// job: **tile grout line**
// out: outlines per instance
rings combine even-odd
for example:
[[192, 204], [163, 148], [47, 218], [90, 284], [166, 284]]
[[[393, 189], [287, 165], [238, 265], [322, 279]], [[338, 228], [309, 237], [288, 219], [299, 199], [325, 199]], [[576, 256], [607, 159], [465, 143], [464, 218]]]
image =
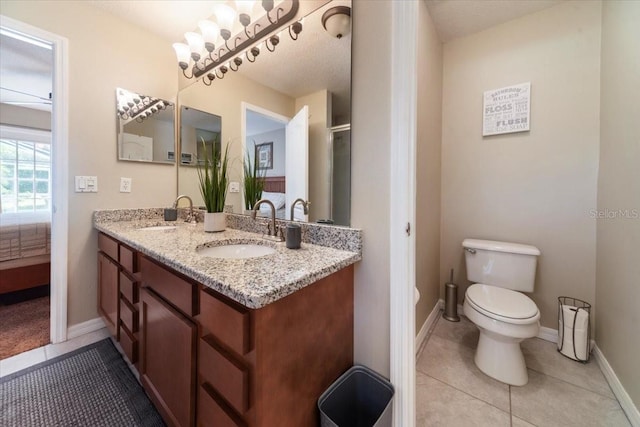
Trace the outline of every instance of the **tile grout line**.
[[510, 385], [508, 385], [509, 399], [509, 403], [510, 427], [513, 427], [513, 412], [512, 407], [511, 390], [512, 386]]
[[609, 396], [601, 393], [584, 387], [573, 383], [566, 380], [544, 372], [528, 367], [526, 368], [530, 370], [539, 374], [547, 376], [555, 379], [562, 382], [592, 393], [596, 394], [599, 396], [613, 400], [618, 401], [617, 397], [612, 393], [614, 397]]
[[[500, 411], [510, 415], [510, 413], [500, 408], [495, 405], [469, 393], [465, 391], [461, 390], [456, 387], [430, 375], [422, 371], [419, 372], [426, 376], [430, 378], [450, 387], [472, 398], [480, 401], [499, 410]], [[417, 367], [416, 370], [418, 371]]]

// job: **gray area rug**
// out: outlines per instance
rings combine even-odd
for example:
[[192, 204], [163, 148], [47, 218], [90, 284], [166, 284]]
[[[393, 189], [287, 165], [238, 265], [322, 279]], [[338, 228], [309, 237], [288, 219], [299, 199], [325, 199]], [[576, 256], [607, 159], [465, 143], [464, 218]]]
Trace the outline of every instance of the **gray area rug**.
[[144, 426], [142, 427], [165, 426], [156, 410], [118, 352], [108, 338], [104, 340], [7, 376], [0, 379], [0, 427], [78, 426], [87, 427]]

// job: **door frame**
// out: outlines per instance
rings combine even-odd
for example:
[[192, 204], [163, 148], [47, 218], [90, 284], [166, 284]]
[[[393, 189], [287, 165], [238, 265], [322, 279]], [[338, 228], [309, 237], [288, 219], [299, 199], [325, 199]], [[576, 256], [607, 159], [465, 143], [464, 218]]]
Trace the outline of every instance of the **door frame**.
[[395, 387], [395, 397], [393, 403], [393, 417], [395, 427], [415, 427], [416, 410], [415, 393], [415, 242], [416, 214], [415, 209], [416, 189], [417, 87], [417, 28], [418, 2], [399, 1], [392, 4], [391, 55], [391, 89], [390, 188], [396, 189], [390, 193], [390, 278], [390, 378]]
[[68, 39], [58, 35], [0, 14], [0, 27], [19, 33], [31, 38], [39, 39], [52, 46], [53, 56], [53, 88], [51, 132], [53, 149], [52, 168], [52, 210], [51, 233], [51, 271], [50, 286], [51, 290], [50, 325], [50, 338], [52, 343], [67, 341], [67, 298], [68, 294], [67, 281], [68, 271], [67, 267], [68, 249], [68, 185], [69, 181], [68, 160], [68, 119], [69, 113], [68, 96]]
[[[241, 151], [242, 165], [244, 165], [245, 154], [246, 150], [246, 140], [247, 112], [248, 110], [267, 116], [275, 121], [282, 122], [285, 126], [291, 119], [291, 118], [252, 104], [242, 100], [241, 105]], [[244, 186], [240, 185], [240, 195], [241, 197], [240, 202], [242, 211], [243, 213], [245, 208], [244, 199]]]

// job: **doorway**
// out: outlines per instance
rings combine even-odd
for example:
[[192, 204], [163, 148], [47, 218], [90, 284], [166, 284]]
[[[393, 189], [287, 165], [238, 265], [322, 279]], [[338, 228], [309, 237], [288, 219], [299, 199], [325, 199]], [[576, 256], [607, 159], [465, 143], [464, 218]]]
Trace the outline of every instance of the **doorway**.
[[[259, 107], [242, 102], [242, 147], [243, 159], [248, 155], [250, 161], [257, 162], [258, 172], [264, 179], [263, 198], [271, 200], [276, 210], [276, 217], [280, 219], [289, 219], [291, 214], [288, 209], [297, 198], [308, 200], [309, 185], [308, 162], [308, 146], [309, 142], [308, 133], [308, 107], [304, 106], [292, 119]], [[295, 220], [308, 221], [308, 214], [296, 207], [294, 214]], [[261, 212], [262, 215], [270, 215], [269, 208]]]
[[[51, 92], [44, 96], [21, 91], [40, 98], [40, 102], [49, 102], [51, 107], [49, 154], [50, 170], [45, 184], [44, 172], [35, 166], [30, 187], [25, 182], [23, 189], [33, 192], [33, 206], [43, 203], [48, 203], [48, 215], [50, 219], [50, 273], [50, 342], [55, 343], [66, 341], [67, 337], [67, 252], [68, 230], [68, 109], [68, 87], [67, 83], [68, 67], [68, 39], [19, 21], [0, 15], [0, 30], [3, 35], [32, 45], [51, 50], [52, 68]], [[15, 126], [23, 132], [27, 127], [23, 122], [21, 126]], [[15, 186], [19, 184], [16, 174]], [[33, 103], [38, 99], [31, 97]], [[34, 151], [34, 164], [36, 156]]]

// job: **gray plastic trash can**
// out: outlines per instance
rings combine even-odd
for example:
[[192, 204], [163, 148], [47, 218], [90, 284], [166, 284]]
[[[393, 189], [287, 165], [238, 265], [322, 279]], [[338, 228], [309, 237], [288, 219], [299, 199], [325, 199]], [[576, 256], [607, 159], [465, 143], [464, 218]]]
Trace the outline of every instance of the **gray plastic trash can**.
[[318, 403], [321, 419], [321, 427], [392, 427], [392, 402], [394, 391], [392, 384], [382, 376], [366, 367], [357, 365], [351, 368], [340, 377], [320, 396]]

